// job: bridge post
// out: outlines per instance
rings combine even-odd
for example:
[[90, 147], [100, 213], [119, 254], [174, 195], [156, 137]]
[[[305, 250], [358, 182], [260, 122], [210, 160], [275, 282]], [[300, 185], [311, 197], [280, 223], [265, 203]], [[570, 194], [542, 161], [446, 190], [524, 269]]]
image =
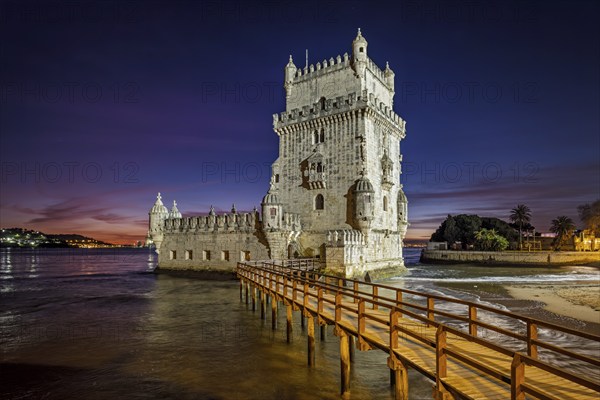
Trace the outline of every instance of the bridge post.
[[[401, 290], [396, 290], [396, 299], [397, 307], [401, 309], [403, 308], [402, 304], [401, 304], [403, 301], [403, 294]], [[397, 315], [400, 317], [402, 317], [402, 313], [401, 312]]]
[[276, 298], [272, 298], [271, 303], [271, 310], [272, 330], [276, 330], [277, 322], [277, 300]]
[[315, 341], [314, 322], [314, 318], [310, 313], [307, 317], [308, 331], [307, 337], [308, 353], [308, 366], [311, 367], [315, 366]]
[[434, 298], [428, 297], [427, 298], [427, 317], [430, 321], [434, 321], [435, 320], [434, 307]]
[[473, 305], [469, 305], [469, 332], [471, 335], [476, 337], [478, 334], [478, 328], [476, 323], [475, 322], [477, 319], [477, 308]]
[[447, 377], [447, 356], [445, 351], [447, 342], [447, 335], [443, 328], [443, 325], [440, 324], [436, 332], [436, 379], [435, 394], [434, 398], [437, 400], [443, 400], [452, 399], [451, 395], [446, 389], [441, 379]]
[[529, 320], [527, 322], [527, 347], [529, 356], [535, 359], [537, 358], [538, 352], [537, 346], [532, 342], [537, 339], [537, 325]]
[[325, 341], [326, 335], [326, 325], [320, 325], [320, 337], [321, 341]]
[[245, 289], [245, 304], [248, 304], [249, 302], [249, 283], [246, 282]]
[[375, 310], [379, 309], [378, 308], [378, 287], [375, 285], [373, 285], [372, 288], [372, 296], [374, 301], [372, 305], [372, 309]]
[[261, 306], [261, 319], [265, 319], [266, 298], [266, 294], [261, 290], [259, 290], [259, 295]]
[[408, 400], [408, 390], [409, 386], [408, 381], [408, 372], [406, 367], [402, 361], [398, 359], [395, 355], [390, 355], [387, 360], [388, 366], [390, 369], [390, 377], [391, 383], [394, 388], [395, 400]]
[[290, 343], [292, 339], [293, 325], [292, 326], [293, 321], [292, 316], [292, 306], [291, 304], [287, 304], [286, 309], [286, 333], [287, 343]]
[[348, 334], [342, 330], [339, 330], [340, 346], [340, 357], [341, 379], [341, 394], [343, 398], [349, 398], [350, 394], [350, 361], [350, 347]]
[[240, 302], [244, 301], [243, 300], [243, 282], [244, 281], [240, 280], [239, 292]]
[[511, 364], [511, 400], [525, 400], [525, 394], [523, 390], [522, 385], [524, 381], [525, 370], [524, 369], [525, 366], [521, 359], [521, 356], [517, 353], [516, 353]]
[[251, 294], [252, 302], [251, 300], [252, 306], [252, 311], [255, 311], [256, 307], [256, 288], [254, 284], [253, 283], [252, 288]]

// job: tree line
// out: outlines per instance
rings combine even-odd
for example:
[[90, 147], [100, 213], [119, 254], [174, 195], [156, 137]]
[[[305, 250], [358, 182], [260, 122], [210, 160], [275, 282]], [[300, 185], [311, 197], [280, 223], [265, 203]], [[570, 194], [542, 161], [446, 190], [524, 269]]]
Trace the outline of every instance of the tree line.
[[[449, 214], [446, 218], [432, 235], [430, 240], [437, 242], [447, 242], [449, 246], [455, 246], [459, 244], [464, 250], [472, 248], [483, 251], [501, 251], [509, 248], [516, 249], [523, 249], [523, 234], [534, 232], [536, 228], [531, 225], [532, 210], [526, 205], [520, 204], [510, 211], [509, 218], [511, 224], [497, 218], [463, 214], [453, 216]], [[562, 215], [557, 217], [551, 221], [550, 231], [556, 234], [552, 244], [554, 250], [560, 250], [575, 231], [575, 223], [570, 217]], [[597, 237], [600, 237], [600, 199], [592, 203], [578, 206], [578, 214], [586, 229]]]

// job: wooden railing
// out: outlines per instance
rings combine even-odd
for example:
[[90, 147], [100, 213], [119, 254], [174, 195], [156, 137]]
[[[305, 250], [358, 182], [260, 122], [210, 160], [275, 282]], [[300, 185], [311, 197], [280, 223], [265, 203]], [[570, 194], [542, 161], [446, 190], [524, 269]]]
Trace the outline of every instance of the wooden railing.
[[[589, 349], [597, 349], [600, 356], [600, 337], [592, 334], [481, 304], [454, 298], [409, 290], [386, 285], [341, 278], [320, 273], [316, 269], [298, 268], [301, 264], [267, 261], [269, 262], [238, 263], [237, 273], [241, 280], [255, 285], [281, 301], [291, 300], [292, 304], [308, 310], [312, 299], [316, 304], [318, 317], [358, 338], [358, 349], [367, 350], [375, 346], [389, 352], [393, 362], [398, 356], [393, 352], [398, 346], [398, 333], [422, 343], [424, 347], [435, 348], [436, 356], [436, 372], [428, 376], [436, 382], [437, 391], [443, 392], [447, 375], [447, 359], [452, 358], [502, 383], [509, 384], [512, 398], [522, 400], [527, 393], [540, 398], [553, 398], [542, 389], [531, 386], [526, 382], [525, 365], [531, 366], [594, 391], [600, 396], [600, 377], [584, 377], [576, 371], [568, 371], [550, 362], [547, 357], [540, 357], [539, 351], [558, 354], [571, 364], [577, 363], [589, 371], [599, 370], [600, 366], [600, 357], [582, 354], [566, 349], [539, 337], [541, 328], [549, 332], [542, 332], [544, 337], [550, 332], [572, 335], [580, 340], [589, 342]], [[458, 338], [471, 342], [513, 359], [509, 370], [497, 369], [460, 352], [450, 345]], [[385, 326], [389, 333], [389, 339], [385, 345], [365, 337], [367, 320], [375, 321]], [[501, 317], [525, 328], [523, 333], [507, 329], [490, 322], [483, 315]], [[405, 326], [406, 319], [437, 329], [433, 338]], [[493, 341], [486, 338], [489, 331], [512, 339], [513, 344]], [[463, 312], [451, 312], [443, 310], [438, 306], [445, 303], [463, 306]], [[354, 328], [341, 321], [344, 313], [355, 316], [357, 322]], [[326, 306], [334, 310], [331, 320], [323, 312]], [[368, 311], [386, 309], [388, 313]]]

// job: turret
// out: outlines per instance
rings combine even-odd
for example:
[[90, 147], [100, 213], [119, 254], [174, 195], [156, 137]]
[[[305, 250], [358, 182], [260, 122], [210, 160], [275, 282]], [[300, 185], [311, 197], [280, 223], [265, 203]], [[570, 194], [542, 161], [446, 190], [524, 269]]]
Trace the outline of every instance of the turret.
[[169, 217], [169, 212], [162, 202], [161, 195], [162, 194], [158, 193], [157, 198], [153, 206], [149, 212], [149, 228], [147, 237], [146, 242], [149, 244], [154, 243], [156, 247], [157, 252], [159, 251], [160, 243], [162, 243], [163, 233], [163, 226], [165, 219]]
[[358, 228], [362, 231], [369, 230], [373, 217], [373, 205], [374, 189], [369, 179], [363, 176], [356, 183], [353, 190], [354, 206], [354, 220]]
[[398, 229], [401, 233], [403, 237], [406, 233], [408, 225], [408, 201], [406, 196], [402, 188], [401, 184], [398, 193], [397, 204], [398, 216], [397, 214], [398, 223]]
[[355, 72], [358, 77], [362, 78], [364, 77], [367, 63], [367, 49], [368, 43], [362, 35], [359, 27], [357, 35], [352, 44], [352, 48], [353, 52], [352, 57], [353, 68]]
[[173, 205], [169, 213], [169, 218], [175, 219], [176, 218], [182, 218], [182, 216], [177, 207], [177, 205], [176, 201], [173, 201]]
[[386, 62], [386, 67], [384, 71], [384, 74], [387, 86], [388, 86], [393, 93], [394, 90], [394, 83], [395, 73], [390, 69], [389, 64], [390, 63]]
[[291, 95], [291, 90], [293, 82], [297, 69], [294, 63], [293, 62], [292, 56], [290, 55], [288, 64], [287, 64], [285, 68], [284, 87], [286, 91], [286, 95], [289, 96]]
[[266, 229], [278, 229], [281, 227], [283, 214], [283, 208], [276, 193], [276, 191], [274, 183], [274, 179], [272, 177], [269, 191], [264, 197], [261, 203], [262, 209], [262, 213], [263, 227]]

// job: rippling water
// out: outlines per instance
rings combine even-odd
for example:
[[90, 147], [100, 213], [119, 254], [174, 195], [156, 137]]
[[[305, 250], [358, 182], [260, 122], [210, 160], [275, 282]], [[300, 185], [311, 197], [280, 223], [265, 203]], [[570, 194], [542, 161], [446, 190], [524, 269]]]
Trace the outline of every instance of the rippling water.
[[[306, 368], [306, 338], [299, 324], [299, 314], [294, 312], [294, 342], [286, 344], [285, 329], [270, 330], [270, 320], [266, 323], [239, 301], [238, 285], [235, 281], [215, 282], [153, 273], [157, 257], [146, 249], [124, 250], [107, 249], [103, 250], [17, 250], [1, 249], [0, 254], [0, 374], [2, 378], [1, 397], [12, 399], [105, 399], [112, 398], [269, 399], [339, 399], [339, 372], [338, 341], [329, 326], [324, 341], [317, 340], [316, 368]], [[481, 292], [472, 288], [517, 280], [538, 281], [565, 280], [577, 275], [577, 280], [598, 279], [598, 271], [574, 268], [547, 270], [484, 269], [455, 266], [424, 266], [417, 264], [418, 251], [408, 249], [406, 258], [414, 264], [405, 278], [389, 280], [389, 284], [484, 302], [509, 308], [524, 306], [521, 302], [512, 304], [506, 295], [489, 290]], [[392, 399], [385, 355], [382, 351], [357, 352], [352, 371], [352, 397], [359, 399]], [[431, 399], [431, 383], [411, 370], [410, 377], [410, 399]], [[278, 327], [285, 328], [285, 313], [279, 313]]]

